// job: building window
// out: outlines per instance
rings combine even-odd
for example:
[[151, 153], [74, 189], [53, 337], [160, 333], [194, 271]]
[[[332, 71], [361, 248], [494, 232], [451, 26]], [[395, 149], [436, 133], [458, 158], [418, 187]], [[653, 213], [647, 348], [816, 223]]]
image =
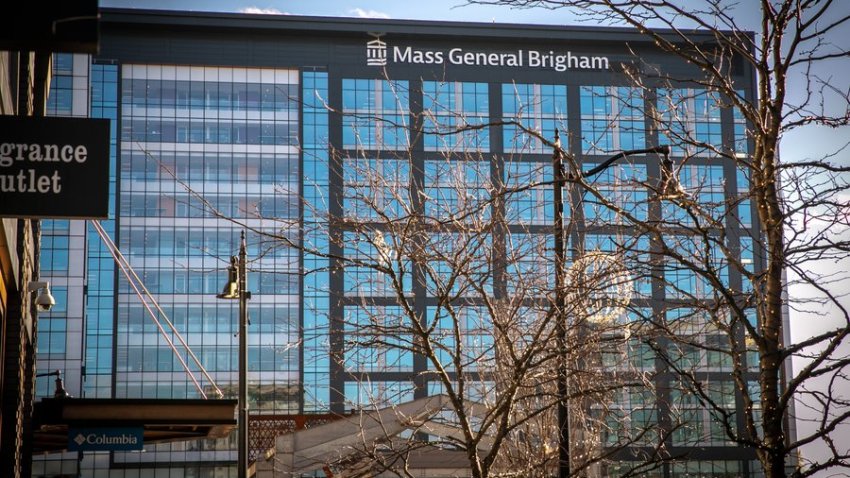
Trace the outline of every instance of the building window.
[[[304, 270], [313, 271], [303, 278], [303, 369], [303, 407], [306, 412], [327, 411], [330, 405], [330, 376], [329, 323], [329, 259], [304, 252], [303, 257]], [[329, 114], [325, 102], [328, 97], [328, 74], [323, 71], [302, 71], [302, 116], [303, 125], [302, 142], [303, 176], [300, 180], [304, 198], [303, 221], [323, 224], [327, 211], [329, 158], [328, 135]], [[305, 244], [323, 252], [328, 250], [328, 239], [322, 227], [305, 228], [303, 239]]]
[[659, 142], [663, 145], [670, 145], [673, 156], [704, 156], [715, 157], [722, 148], [721, 115], [720, 102], [717, 93], [698, 89], [658, 89], [657, 94], [657, 105], [659, 116]]
[[585, 236], [584, 251], [598, 251], [621, 255], [625, 262], [626, 268], [632, 280], [633, 294], [637, 297], [647, 298], [651, 296], [653, 273], [653, 265], [650, 259], [650, 242], [648, 236], [634, 236], [622, 234], [587, 234]]
[[40, 313], [38, 342], [39, 354], [44, 354], [49, 358], [63, 358], [66, 351], [68, 337], [67, 333], [68, 321], [67, 313], [68, 291], [67, 287], [62, 287], [52, 286], [51, 291], [56, 303], [49, 311]]
[[372, 372], [413, 371], [413, 353], [410, 349], [413, 345], [411, 330], [407, 324], [410, 319], [402, 314], [401, 308], [393, 306], [350, 306], [345, 308], [345, 348], [344, 367], [351, 373]]
[[477, 218], [490, 218], [491, 211], [489, 186], [490, 182], [490, 163], [485, 161], [459, 160], [426, 160], [424, 167], [424, 195], [421, 196], [424, 203], [425, 215], [436, 220], [445, 220], [453, 218], [464, 218], [471, 221]]
[[687, 209], [678, 206], [673, 202], [662, 199], [662, 219], [670, 226], [694, 226], [695, 220], [704, 225], [711, 225], [715, 221], [724, 221], [726, 209], [726, 179], [721, 165], [700, 165], [686, 164], [677, 168], [677, 177], [681, 187], [695, 202], [701, 213], [696, 220]]
[[343, 162], [343, 206], [346, 217], [360, 221], [379, 220], [383, 218], [400, 218], [409, 213], [412, 202], [409, 173], [410, 164], [407, 160], [385, 159], [345, 158]]
[[741, 462], [737, 461], [689, 461], [670, 464], [670, 478], [690, 478], [694, 477], [707, 478], [737, 478], [743, 476]]
[[[552, 224], [553, 220], [552, 206], [554, 199], [554, 187], [549, 185], [553, 180], [553, 171], [551, 162], [542, 163], [521, 161], [515, 158], [505, 162], [503, 180], [506, 188], [518, 190], [507, 195], [505, 199], [506, 218], [509, 223], [520, 225], [543, 225]], [[564, 210], [564, 219], [568, 220], [571, 212], [569, 207]], [[544, 184], [544, 186], [525, 187], [534, 184]]]
[[73, 75], [74, 55], [67, 53], [55, 53], [53, 57], [52, 77], [50, 83], [50, 90], [48, 96], [47, 110], [49, 115], [54, 116], [70, 116], [73, 112]]
[[346, 296], [365, 296], [392, 297], [396, 296], [397, 292], [410, 293], [412, 289], [412, 279], [409, 265], [402, 266], [407, 272], [396, 277], [402, 281], [398, 285], [402, 290], [396, 292], [396, 285], [392, 277], [369, 265], [378, 265], [386, 262], [385, 254], [393, 254], [378, 250], [375, 244], [377, 237], [368, 231], [362, 233], [352, 232], [346, 232], [344, 236], [344, 254], [351, 262], [346, 263], [344, 272], [345, 292]]
[[[624, 222], [624, 215], [631, 216], [636, 221], [646, 221], [649, 207], [649, 195], [645, 186], [647, 179], [646, 165], [624, 163], [610, 167], [589, 180], [603, 198], [600, 198], [587, 192], [583, 196], [583, 206], [585, 222], [593, 226], [611, 225]], [[590, 169], [597, 165], [591, 163], [586, 163], [585, 168]]]
[[685, 307], [679, 307], [666, 310], [666, 319], [669, 329], [675, 336], [668, 346], [667, 356], [680, 370], [687, 371], [731, 372], [733, 364], [730, 339], [728, 333], [719, 328], [716, 324], [730, 322], [725, 311], [707, 311]]
[[425, 134], [424, 139], [424, 147], [426, 151], [460, 152], [477, 151], [490, 151], [489, 127], [481, 127], [489, 121], [489, 106], [488, 83], [445, 82], [423, 81], [423, 109]]
[[582, 143], [582, 151], [586, 154], [608, 155], [615, 151], [645, 148], [646, 142], [644, 111], [644, 102], [641, 89], [628, 87], [602, 86], [582, 86], [580, 92]]
[[656, 399], [654, 390], [634, 387], [624, 387], [612, 393], [612, 401], [606, 404], [598, 403], [591, 405], [591, 412], [588, 418], [589, 423], [594, 423], [603, 445], [609, 447], [625, 446], [629, 444], [641, 444], [652, 446], [658, 439], [658, 419]]
[[536, 297], [544, 297], [554, 288], [554, 239], [551, 234], [536, 234], [520, 232], [515, 232], [506, 236], [506, 271], [505, 278], [508, 292], [519, 296]]
[[503, 113], [505, 121], [518, 123], [520, 125], [506, 124], [503, 128], [504, 151], [514, 153], [551, 153], [551, 147], [545, 146], [543, 142], [536, 138], [535, 134], [548, 138], [553, 138], [556, 127], [562, 132], [567, 132], [567, 101], [566, 86], [560, 85], [516, 84], [502, 84], [502, 93]]
[[[468, 306], [446, 308], [442, 307], [428, 307], [425, 318], [429, 332], [428, 341], [434, 351], [432, 360], [437, 361], [442, 369], [448, 372], [465, 373], [480, 371], [485, 372], [495, 370], [496, 355], [493, 334], [493, 326], [489, 312], [484, 307]], [[460, 344], [455, 337], [455, 327], [460, 331]], [[432, 370], [438, 369], [435, 364], [429, 362], [428, 368]], [[459, 369], [455, 364], [461, 364]]]
[[412, 401], [413, 397], [414, 386], [413, 382], [393, 381], [378, 381], [346, 381], [344, 387], [345, 402], [348, 409], [358, 409], [374, 410]]
[[343, 105], [343, 147], [347, 149], [390, 150], [405, 150], [410, 147], [409, 132], [409, 87], [407, 81], [372, 80], [366, 79], [342, 79]]
[[43, 271], [55, 274], [69, 271], [69, 236], [65, 235], [59, 235], [55, 236], [49, 235], [43, 235], [41, 243], [41, 253], [40, 264]]

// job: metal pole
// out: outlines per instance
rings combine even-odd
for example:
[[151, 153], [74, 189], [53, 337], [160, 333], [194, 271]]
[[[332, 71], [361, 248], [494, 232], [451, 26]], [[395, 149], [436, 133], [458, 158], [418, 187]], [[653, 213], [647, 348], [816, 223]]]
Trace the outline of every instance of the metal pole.
[[555, 133], [555, 146], [553, 154], [554, 180], [554, 224], [553, 228], [555, 253], [555, 315], [559, 361], [557, 377], [559, 448], [559, 478], [567, 478], [570, 474], [570, 445], [568, 384], [567, 349], [567, 321], [565, 303], [566, 294], [565, 287], [566, 266], [565, 233], [562, 190], [566, 181], [558, 131], [556, 128]]
[[247, 283], [247, 257], [245, 231], [241, 232], [241, 243], [239, 253], [239, 273], [238, 277], [239, 285], [239, 327], [238, 331], [239, 339], [238, 384], [238, 400], [239, 404], [238, 427], [238, 478], [247, 478], [248, 444], [248, 411], [247, 388], [247, 327], [248, 319], [247, 302], [248, 298]]
[[[554, 223], [553, 227], [555, 255], [555, 311], [557, 343], [559, 358], [557, 378], [559, 449], [559, 478], [567, 478], [571, 475], [570, 446], [569, 386], [567, 348], [568, 320], [566, 302], [566, 258], [565, 238], [567, 233], [564, 221], [563, 189], [566, 184], [567, 177], [564, 166], [559, 131], [555, 129], [553, 156], [554, 180]], [[625, 150], [609, 158], [590, 170], [578, 173], [579, 178], [592, 177], [607, 169], [620, 159], [639, 154], [654, 153], [663, 155], [662, 174], [668, 179], [665, 183], [665, 189], [669, 189], [667, 182], [675, 182], [671, 165], [668, 159], [670, 152], [669, 146], [664, 145], [636, 150]]]

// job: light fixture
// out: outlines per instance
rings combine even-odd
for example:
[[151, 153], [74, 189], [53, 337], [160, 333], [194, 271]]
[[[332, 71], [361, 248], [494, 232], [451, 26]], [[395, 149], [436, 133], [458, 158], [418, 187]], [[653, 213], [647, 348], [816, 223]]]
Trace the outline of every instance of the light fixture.
[[220, 299], [239, 299], [238, 334], [239, 340], [238, 381], [238, 451], [237, 478], [248, 478], [248, 431], [249, 423], [247, 385], [247, 366], [248, 360], [247, 333], [248, 319], [247, 300], [251, 298], [251, 292], [247, 290], [247, 250], [245, 232], [242, 230], [239, 252], [238, 256], [232, 256], [228, 270], [228, 279], [221, 293], [216, 296]]
[[655, 152], [663, 156], [660, 162], [661, 178], [660, 193], [663, 198], [680, 198], [686, 195], [678, 178], [677, 169], [674, 165], [673, 161], [669, 158], [670, 152], [670, 147], [666, 145], [657, 148]]
[[[564, 205], [562, 189], [577, 179], [589, 179], [604, 171], [620, 160], [635, 155], [655, 154], [660, 155], [660, 186], [658, 190], [660, 198], [679, 198], [685, 195], [679, 183], [673, 163], [669, 158], [671, 150], [668, 144], [642, 149], [624, 150], [586, 171], [575, 173], [566, 171], [564, 164], [565, 158], [573, 158], [562, 150], [559, 133], [556, 128], [553, 144], [553, 185], [554, 220], [553, 224], [555, 264], [555, 290], [554, 313], [558, 314], [556, 337], [558, 350], [562, 360], [557, 369], [558, 414], [557, 419], [559, 434], [558, 477], [565, 478], [571, 476], [570, 450], [569, 381], [566, 355], [567, 345], [567, 269], [567, 253], [565, 245], [568, 229], [564, 223]], [[606, 302], [597, 302], [602, 313], [596, 318], [613, 318], [622, 313], [620, 308], [624, 309], [632, 293], [624, 287], [632, 285], [628, 272], [624, 270], [622, 274], [615, 274], [613, 279], [602, 274], [595, 274], [608, 280], [596, 291], [604, 291], [616, 298], [618, 294], [623, 294], [615, 308], [608, 307]], [[591, 295], [582, 299], [591, 305], [599, 300]], [[580, 267], [572, 271], [586, 274], [585, 267]], [[566, 202], [571, 205], [571, 199]]]
[[238, 256], [232, 256], [230, 264], [228, 268], [228, 279], [222, 291], [222, 293], [215, 296], [220, 299], [240, 299], [238, 274], [239, 268]]
[[65, 389], [61, 375], [62, 375], [60, 370], [55, 370], [53, 371], [44, 373], [36, 374], [36, 377], [54, 376], [57, 377], [55, 381], [55, 389], [53, 398], [61, 399], [66, 398], [70, 398], [71, 396]]
[[380, 261], [380, 265], [389, 268], [392, 266], [392, 250], [386, 241], [382, 232], [375, 229], [374, 234], [373, 243], [377, 251]]
[[46, 312], [50, 310], [56, 303], [54, 298], [50, 292], [50, 283], [46, 281], [32, 281], [28, 283], [27, 292], [34, 292], [40, 290], [42, 291], [35, 299], [34, 303], [38, 311]]

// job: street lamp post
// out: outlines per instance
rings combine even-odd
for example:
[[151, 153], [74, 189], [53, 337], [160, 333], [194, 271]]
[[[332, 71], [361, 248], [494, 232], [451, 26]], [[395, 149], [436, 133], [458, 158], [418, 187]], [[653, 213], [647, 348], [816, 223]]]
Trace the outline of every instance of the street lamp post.
[[565, 228], [563, 214], [563, 204], [562, 191], [566, 178], [558, 130], [556, 128], [555, 135], [553, 158], [554, 176], [554, 220], [555, 284], [556, 334], [559, 358], [557, 387], [558, 399], [559, 461], [559, 478], [567, 478], [570, 473], [570, 432], [568, 406], [568, 362], [566, 358], [567, 350], [567, 323], [564, 315], [566, 294], [565, 281], [566, 271]]
[[554, 222], [553, 226], [555, 262], [555, 289], [556, 339], [560, 359], [557, 379], [558, 409], [559, 457], [559, 478], [569, 478], [571, 471], [570, 454], [569, 391], [567, 349], [567, 315], [566, 266], [567, 260], [565, 244], [566, 228], [564, 221], [564, 206], [562, 188], [570, 181], [592, 177], [606, 170], [618, 160], [634, 155], [652, 153], [662, 155], [661, 165], [661, 181], [660, 194], [665, 195], [674, 190], [678, 192], [678, 184], [669, 158], [670, 147], [666, 145], [636, 150], [628, 150], [620, 152], [587, 171], [567, 174], [565, 170], [563, 154], [558, 130], [555, 129], [553, 156], [554, 180]]
[[228, 269], [228, 280], [221, 293], [216, 297], [220, 299], [239, 299], [239, 321], [238, 328], [239, 346], [238, 373], [238, 451], [237, 478], [247, 478], [248, 442], [248, 425], [247, 374], [247, 331], [248, 319], [247, 302], [251, 295], [247, 288], [247, 257], [245, 231], [242, 231], [240, 247], [238, 256], [231, 257], [231, 263]]

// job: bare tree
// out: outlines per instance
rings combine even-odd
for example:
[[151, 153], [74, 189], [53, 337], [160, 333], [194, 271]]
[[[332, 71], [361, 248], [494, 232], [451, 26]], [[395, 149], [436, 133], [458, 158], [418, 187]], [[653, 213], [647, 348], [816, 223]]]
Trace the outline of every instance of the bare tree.
[[[551, 476], [558, 465], [557, 405], [567, 399], [574, 420], [571, 430], [577, 449], [573, 463], [579, 475], [604, 475], [615, 453], [640, 444], [644, 459], [621, 471], [621, 476], [636, 476], [659, 465], [665, 435], [653, 420], [629, 420], [634, 411], [623, 406], [622, 395], [633, 396], [633, 409], [651, 409], [652, 371], [639, 365], [646, 355], [625, 327], [628, 302], [609, 289], [633, 280], [622, 274], [624, 261], [639, 263], [612, 250], [577, 256], [569, 271], [567, 301], [559, 305], [555, 300], [550, 189], [554, 188], [550, 161], [530, 162], [521, 157], [530, 148], [549, 152], [554, 145], [522, 121], [506, 121], [516, 127], [516, 151], [498, 158], [482, 151], [484, 121], [443, 107], [438, 94], [418, 116], [408, 112], [398, 82], [371, 79], [382, 84], [399, 103], [397, 116], [354, 113], [318, 104], [350, 126], [346, 151], [333, 151], [325, 167], [341, 179], [343, 189], [326, 197], [318, 193], [304, 198], [305, 219], [299, 226], [288, 220], [252, 232], [323, 261], [323, 269], [339, 276], [344, 289], [334, 297], [343, 313], [335, 317], [319, 308], [312, 313], [326, 314], [327, 338], [319, 344], [344, 374], [345, 390], [334, 390], [356, 414], [347, 419], [357, 432], [342, 446], [299, 458], [298, 451], [286, 458], [276, 455], [274, 468], [286, 473], [331, 467], [359, 476], [390, 475], [413, 476], [419, 459], [462, 457], [467, 476]], [[228, 217], [186, 182], [182, 183], [200, 206], [215, 217]], [[558, 322], [567, 319], [567, 336], [579, 346], [569, 347], [566, 356], [558, 344]], [[564, 363], [571, 386], [567, 397], [560, 395], [556, 382]], [[411, 144], [425, 140], [433, 152], [427, 161], [414, 154]], [[292, 234], [293, 227], [301, 227], [300, 237]]]
[[[847, 399], [834, 386], [844, 381], [849, 363], [846, 345], [850, 322], [845, 300], [847, 274], [822, 270], [825, 263], [847, 260], [847, 167], [840, 156], [845, 144], [817, 159], [779, 158], [781, 139], [799, 129], [813, 126], [847, 128], [850, 91], [846, 77], [828, 73], [847, 70], [848, 49], [845, 39], [850, 18], [846, 3], [834, 1], [783, 0], [758, 2], [750, 11], [736, 1], [708, 0], [700, 2], [615, 0], [481, 0], [467, 3], [517, 7], [568, 8], [582, 19], [633, 27], [660, 48], [692, 65], [692, 73], [667, 74], [635, 58], [634, 83], [659, 98], [647, 113], [658, 127], [658, 140], [671, 145], [681, 190], [670, 190], [667, 185], [647, 184], [662, 201], [661, 210], [644, 218], [605, 198], [591, 181], [578, 181], [598, 205], [615, 211], [619, 219], [648, 235], [658, 277], [665, 281], [666, 296], [682, 305], [657, 312], [647, 324], [646, 340], [679, 378], [667, 402], [674, 419], [707, 410], [716, 428], [708, 432], [681, 428], [680, 441], [726, 440], [753, 449], [766, 477], [809, 476], [823, 470], [850, 467], [850, 452], [837, 432], [850, 415]], [[690, 119], [695, 101], [732, 112], [737, 133], [715, 142]], [[788, 311], [796, 313], [829, 310], [831, 315], [819, 329], [791, 342], [787, 328]], [[737, 170], [735, 183], [715, 184], [701, 157], [719, 158], [718, 163]], [[756, 97], [748, 96], [734, 73], [742, 64], [754, 72]], [[705, 366], [730, 372], [735, 391], [708, 380]], [[789, 277], [815, 291], [814, 298], [788, 297]], [[810, 431], [795, 433], [796, 407], [817, 424]], [[801, 448], [818, 442], [829, 451], [820, 458], [801, 456]], [[742, 416], [727, 399], [734, 393], [741, 395]]]

